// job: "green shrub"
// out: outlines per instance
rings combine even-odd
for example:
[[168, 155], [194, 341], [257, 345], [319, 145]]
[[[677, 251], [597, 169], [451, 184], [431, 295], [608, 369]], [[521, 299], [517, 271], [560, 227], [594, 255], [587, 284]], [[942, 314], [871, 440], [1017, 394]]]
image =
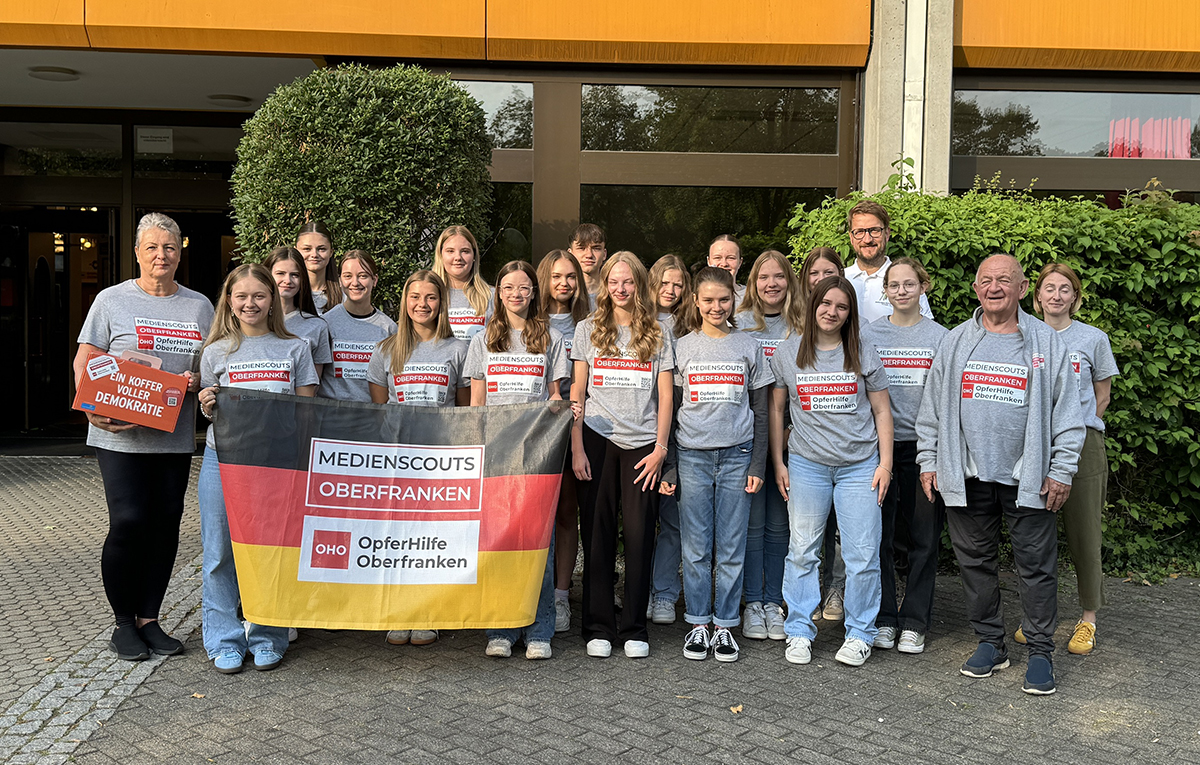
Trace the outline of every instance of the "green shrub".
[[350, 65], [320, 70], [277, 89], [245, 124], [232, 181], [235, 228], [244, 260], [261, 262], [273, 247], [293, 244], [296, 231], [308, 219], [322, 219], [334, 236], [338, 253], [351, 249], [366, 249], [378, 258], [381, 268], [376, 304], [393, 306], [405, 279], [414, 268], [428, 265], [438, 233], [448, 224], [468, 225], [482, 242], [491, 205], [490, 162], [491, 142], [485, 130], [485, 115], [477, 101], [450, 80], [416, 67], [401, 66], [380, 70]]
[[[1018, 257], [1031, 279], [1047, 261], [1070, 263], [1084, 282], [1084, 302], [1077, 318], [1108, 332], [1122, 374], [1113, 381], [1112, 402], [1105, 417], [1110, 464], [1109, 503], [1105, 516], [1104, 560], [1110, 572], [1200, 571], [1200, 447], [1197, 408], [1200, 395], [1200, 232], [1200, 206], [1174, 204], [1169, 193], [1153, 187], [1128, 197], [1124, 208], [1115, 210], [1081, 197], [1039, 199], [1026, 192], [977, 189], [957, 197], [915, 192], [899, 173], [880, 194], [870, 196], [888, 209], [893, 233], [888, 249], [890, 256], [912, 255], [927, 266], [934, 282], [928, 296], [938, 321], [949, 328], [967, 319], [978, 304], [971, 286], [976, 265], [989, 254], [1006, 251]], [[848, 210], [867, 195], [859, 193], [844, 199], [829, 199], [816, 209], [798, 208], [791, 222], [793, 256], [797, 261], [814, 246], [832, 246], [850, 262], [852, 254], [845, 221]], [[1023, 306], [1032, 312], [1031, 294]]]

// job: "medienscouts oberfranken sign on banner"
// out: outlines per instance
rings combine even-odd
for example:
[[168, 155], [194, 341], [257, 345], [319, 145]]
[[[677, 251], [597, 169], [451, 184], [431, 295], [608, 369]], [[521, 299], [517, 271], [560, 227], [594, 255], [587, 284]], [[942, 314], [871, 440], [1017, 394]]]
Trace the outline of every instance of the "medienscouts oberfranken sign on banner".
[[387, 406], [225, 390], [219, 393], [216, 441], [244, 614], [251, 621], [267, 625], [362, 630], [519, 627], [533, 622], [548, 553], [571, 425], [569, 402], [470, 408]]

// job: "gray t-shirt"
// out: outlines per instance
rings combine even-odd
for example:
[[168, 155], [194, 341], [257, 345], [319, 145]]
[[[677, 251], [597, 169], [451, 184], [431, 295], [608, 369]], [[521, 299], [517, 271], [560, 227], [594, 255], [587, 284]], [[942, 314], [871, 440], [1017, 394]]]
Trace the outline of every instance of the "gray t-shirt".
[[392, 374], [390, 367], [392, 357], [377, 346], [372, 353], [367, 371], [367, 381], [390, 390], [388, 403], [422, 406], [452, 407], [456, 405], [456, 390], [469, 385], [469, 380], [462, 374], [468, 347], [466, 342], [453, 338], [419, 343], [405, 364], [402, 374]]
[[587, 397], [584, 408], [586, 425], [621, 448], [628, 450], [655, 443], [657, 436], [658, 390], [657, 382], [660, 373], [674, 370], [674, 354], [665, 328], [661, 327], [665, 340], [647, 362], [641, 362], [628, 350], [631, 334], [629, 326], [618, 326], [617, 356], [600, 357], [590, 341], [595, 321], [589, 317], [577, 326], [570, 359], [585, 362], [588, 366]]
[[571, 362], [565, 349], [562, 334], [550, 327], [550, 336], [545, 353], [537, 354], [526, 353], [521, 330], [510, 330], [509, 350], [501, 353], [492, 353], [486, 347], [486, 332], [477, 333], [471, 340], [465, 363], [464, 377], [485, 381], [487, 390], [486, 405], [516, 404], [549, 400], [551, 384], [558, 380], [569, 379]]
[[332, 357], [332, 366], [323, 373], [318, 395], [329, 399], [371, 402], [367, 378], [367, 369], [371, 356], [378, 342], [397, 331], [397, 324], [378, 309], [368, 318], [358, 318], [348, 314], [344, 304], [330, 309], [322, 318], [327, 324], [331, 341]]
[[1057, 333], [1067, 346], [1075, 378], [1078, 384], [1085, 425], [1101, 432], [1105, 432], [1105, 423], [1096, 413], [1096, 400], [1094, 383], [1120, 375], [1108, 337], [1103, 331], [1074, 319], [1069, 326]]
[[754, 416], [750, 406], [750, 391], [771, 385], [774, 378], [758, 341], [747, 334], [735, 330], [722, 339], [713, 338], [701, 332], [690, 333], [678, 339], [675, 345], [675, 386], [682, 389], [682, 402], [677, 412], [676, 439], [679, 446], [688, 449], [722, 449], [752, 441], [754, 433]]
[[[201, 347], [210, 330], [214, 313], [212, 304], [201, 294], [182, 286], [172, 295], [164, 297], [150, 296], [131, 279], [101, 291], [96, 297], [80, 331], [78, 343], [92, 345], [116, 355], [126, 350], [134, 350], [162, 358], [162, 370], [175, 374], [199, 370]], [[90, 446], [126, 453], [192, 453], [195, 449], [196, 394], [189, 393], [185, 396], [175, 429], [172, 433], [141, 427], [118, 433], [111, 433], [89, 425], [87, 442]]]
[[892, 324], [889, 317], [884, 316], [867, 325], [863, 332], [863, 342], [873, 345], [886, 371], [894, 425], [894, 440], [900, 442], [917, 440], [915, 425], [928, 373], [938, 346], [948, 330], [930, 319], [923, 317], [913, 326], [903, 327]]
[[673, 313], [660, 311], [657, 316], [659, 322], [671, 335], [671, 342], [674, 343], [677, 338], [675, 336], [675, 316]]
[[760, 330], [749, 329], [754, 323], [752, 315], [748, 312], [741, 316], [737, 317], [739, 326], [743, 327], [746, 334], [758, 340], [763, 349], [765, 357], [769, 363], [774, 354], [775, 350], [783, 339], [789, 334], [787, 323], [785, 318], [782, 314], [764, 315], [764, 328]]
[[288, 331], [308, 341], [314, 364], [329, 364], [332, 360], [332, 356], [328, 326], [322, 318], [296, 310], [285, 315], [285, 324]]
[[1016, 486], [1020, 474], [1019, 465], [1024, 449], [1028, 412], [1027, 392], [1029, 377], [1029, 360], [1025, 358], [1023, 336], [1018, 332], [1003, 334], [988, 332], [971, 353], [962, 376], [960, 398], [961, 427], [967, 449], [966, 475], [984, 481]]
[[494, 290], [489, 289], [489, 298], [484, 316], [479, 316], [475, 311], [463, 290], [451, 288], [448, 312], [451, 328], [456, 338], [468, 341], [484, 328], [486, 321], [491, 318], [494, 310]]
[[312, 294], [314, 305], [318, 312], [324, 312], [328, 302], [325, 291], [321, 291], [313, 291]]
[[887, 389], [887, 376], [872, 346], [862, 342], [860, 350], [861, 375], [844, 371], [844, 353], [841, 346], [831, 350], [817, 350], [815, 366], [801, 369], [795, 364], [801, 337], [794, 335], [778, 345], [770, 363], [777, 387], [787, 389], [793, 427], [787, 450], [817, 464], [834, 467], [856, 464], [878, 454], [878, 438], [873, 413], [866, 393]]
[[[234, 340], [226, 337], [204, 348], [200, 371], [202, 387], [218, 386], [263, 391], [280, 394], [294, 394], [297, 387], [317, 385], [318, 381], [308, 342], [302, 338], [285, 338], [270, 333], [261, 336], [243, 337], [237, 349], [230, 352]], [[210, 426], [206, 438], [207, 446], [215, 449], [214, 427]], [[220, 417], [219, 409], [215, 416]]]
[[570, 360], [570, 355], [573, 345], [576, 322], [570, 312], [562, 314], [549, 314], [549, 320], [550, 326], [559, 332], [563, 338], [564, 348], [568, 363], [569, 370], [568, 377], [562, 384], [562, 397], [568, 400], [571, 383], [570, 369], [574, 366]]

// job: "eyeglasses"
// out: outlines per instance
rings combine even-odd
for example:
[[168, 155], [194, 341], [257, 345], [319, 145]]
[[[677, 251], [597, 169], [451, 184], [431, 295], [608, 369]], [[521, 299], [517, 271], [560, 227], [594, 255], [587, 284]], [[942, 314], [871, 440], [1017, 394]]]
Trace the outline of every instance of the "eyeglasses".
[[510, 285], [505, 285], [500, 288], [500, 293], [505, 296], [510, 296], [516, 294], [525, 297], [532, 295], [533, 288], [527, 285], [523, 285], [518, 287], [514, 287]]
[[873, 238], [880, 238], [885, 229], [881, 227], [870, 227], [872, 228], [855, 229], [850, 231], [850, 235], [856, 240], [860, 240], [869, 235]]
[[919, 282], [912, 281], [906, 281], [904, 282], [889, 282], [886, 286], [886, 290], [889, 292], [915, 292], [920, 286]]

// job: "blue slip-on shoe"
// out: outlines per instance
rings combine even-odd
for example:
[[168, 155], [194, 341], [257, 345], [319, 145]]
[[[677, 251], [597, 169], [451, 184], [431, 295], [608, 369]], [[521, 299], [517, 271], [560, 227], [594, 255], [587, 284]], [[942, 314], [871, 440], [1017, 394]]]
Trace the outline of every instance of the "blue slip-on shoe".
[[963, 675], [974, 678], [988, 678], [997, 670], [1006, 668], [1010, 665], [1006, 650], [997, 647], [989, 643], [980, 643], [974, 653], [961, 667], [960, 671]]
[[241, 672], [243, 668], [243, 657], [238, 653], [231, 651], [227, 651], [217, 656], [213, 661], [214, 667], [219, 673], [226, 674], [235, 674]]
[[282, 661], [282, 655], [270, 650], [264, 650], [254, 654], [254, 668], [259, 671], [266, 671], [271, 670], [279, 666]]
[[1029, 656], [1026, 675], [1023, 686], [1023, 692], [1034, 695], [1049, 695], [1056, 692], [1056, 686], [1054, 678], [1052, 664], [1050, 658], [1040, 653]]

